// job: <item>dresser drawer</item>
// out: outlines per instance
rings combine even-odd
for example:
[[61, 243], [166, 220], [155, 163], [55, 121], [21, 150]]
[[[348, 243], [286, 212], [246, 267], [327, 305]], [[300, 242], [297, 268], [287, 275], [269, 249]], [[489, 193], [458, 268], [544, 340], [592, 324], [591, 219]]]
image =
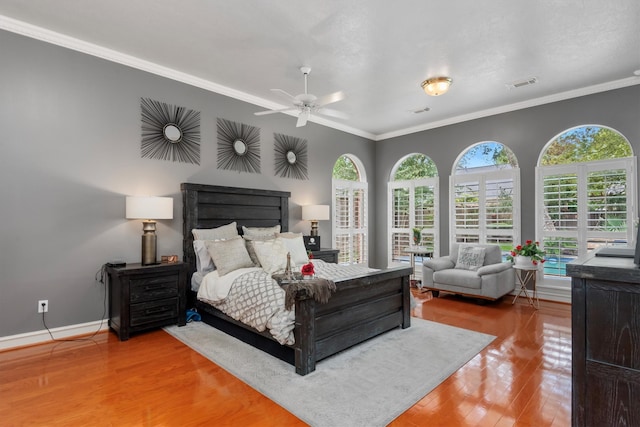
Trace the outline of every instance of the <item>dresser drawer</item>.
[[170, 275], [155, 276], [151, 276], [132, 279], [130, 283], [130, 299], [131, 303], [134, 303], [174, 297], [178, 295], [178, 288], [179, 274], [168, 274]]
[[142, 303], [131, 304], [131, 327], [178, 317], [178, 297]]

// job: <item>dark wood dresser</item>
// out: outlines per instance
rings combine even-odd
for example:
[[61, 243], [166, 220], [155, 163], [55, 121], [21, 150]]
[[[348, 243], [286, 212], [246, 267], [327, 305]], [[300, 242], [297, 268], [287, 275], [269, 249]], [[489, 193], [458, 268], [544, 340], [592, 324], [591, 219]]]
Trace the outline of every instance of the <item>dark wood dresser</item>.
[[591, 255], [567, 264], [567, 273], [572, 279], [572, 426], [640, 426], [640, 269], [628, 258], [599, 257]]
[[109, 327], [116, 332], [122, 341], [128, 340], [132, 333], [173, 324], [184, 326], [186, 321], [186, 300], [187, 266], [183, 261], [178, 263], [143, 266], [139, 264], [130, 264], [122, 268], [106, 267], [109, 292]]
[[321, 248], [322, 249], [310, 251], [314, 259], [320, 259], [327, 262], [332, 263], [338, 263], [338, 259], [339, 249]]

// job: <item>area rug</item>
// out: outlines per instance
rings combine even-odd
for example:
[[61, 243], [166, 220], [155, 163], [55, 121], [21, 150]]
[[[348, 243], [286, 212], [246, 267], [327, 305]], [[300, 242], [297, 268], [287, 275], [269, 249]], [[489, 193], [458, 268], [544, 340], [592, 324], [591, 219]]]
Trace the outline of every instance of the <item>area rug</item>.
[[312, 426], [384, 426], [408, 409], [478, 353], [496, 337], [420, 319], [412, 318], [412, 326], [407, 329], [395, 329], [319, 362], [315, 371], [305, 376], [297, 376], [293, 366], [252, 347], [201, 322], [190, 323], [183, 327], [172, 326], [164, 328], [167, 332], [260, 392]]

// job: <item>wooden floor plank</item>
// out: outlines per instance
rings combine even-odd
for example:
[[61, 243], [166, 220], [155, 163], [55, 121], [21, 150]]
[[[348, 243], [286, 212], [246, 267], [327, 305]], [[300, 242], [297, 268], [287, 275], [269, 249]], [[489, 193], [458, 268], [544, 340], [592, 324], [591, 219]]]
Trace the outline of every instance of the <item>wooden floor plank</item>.
[[[60, 426], [79, 425], [192, 426], [203, 425], [240, 426], [300, 426], [304, 423], [284, 409], [208, 360], [162, 331], [154, 331], [134, 336], [130, 341], [120, 342], [113, 333], [102, 333], [87, 341], [49, 343], [31, 347], [0, 352], [0, 412], [3, 426]], [[559, 426], [570, 426], [571, 360], [570, 305], [542, 301], [540, 310], [535, 310], [521, 300], [512, 305], [510, 299], [480, 306], [472, 300], [445, 294], [434, 300], [429, 292], [421, 293], [413, 289], [418, 304], [413, 315], [425, 319], [494, 335], [498, 338], [439, 386], [394, 421], [391, 426]], [[423, 361], [417, 361], [414, 369], [420, 369]]]

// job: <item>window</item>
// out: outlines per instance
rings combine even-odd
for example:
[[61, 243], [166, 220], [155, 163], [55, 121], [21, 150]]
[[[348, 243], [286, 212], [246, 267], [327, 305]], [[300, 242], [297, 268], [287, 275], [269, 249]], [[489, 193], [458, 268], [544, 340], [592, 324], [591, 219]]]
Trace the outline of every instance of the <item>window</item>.
[[612, 245], [626, 246], [633, 242], [634, 220], [637, 216], [635, 181], [635, 161], [629, 142], [619, 133], [609, 128], [591, 125], [569, 129], [557, 136], [547, 144], [541, 155], [536, 173], [537, 196], [536, 203], [536, 232], [546, 253], [545, 274], [551, 276], [566, 276], [566, 263], [598, 247]]
[[[428, 156], [421, 154], [411, 154], [397, 163], [392, 172], [391, 180], [388, 184], [389, 198], [389, 211], [388, 240], [390, 247], [387, 263], [408, 262], [409, 257], [404, 248], [414, 244], [425, 246], [436, 256], [439, 249], [438, 231], [439, 227], [438, 209], [437, 204], [439, 199], [438, 190], [438, 177], [436, 165]], [[414, 242], [414, 232], [416, 238]]]
[[520, 199], [519, 168], [514, 153], [508, 148], [499, 142], [484, 142], [475, 145], [465, 151], [454, 165], [450, 188], [450, 199], [454, 203], [450, 213], [451, 241], [500, 245], [505, 253], [513, 247], [515, 241], [520, 241], [520, 217], [519, 213]]
[[368, 236], [367, 232], [368, 198], [368, 186], [364, 172], [364, 168], [358, 158], [348, 155], [343, 155], [335, 163], [332, 176], [332, 188], [334, 199], [332, 227], [334, 243], [334, 248], [339, 249], [339, 263], [358, 264], [368, 265]]

